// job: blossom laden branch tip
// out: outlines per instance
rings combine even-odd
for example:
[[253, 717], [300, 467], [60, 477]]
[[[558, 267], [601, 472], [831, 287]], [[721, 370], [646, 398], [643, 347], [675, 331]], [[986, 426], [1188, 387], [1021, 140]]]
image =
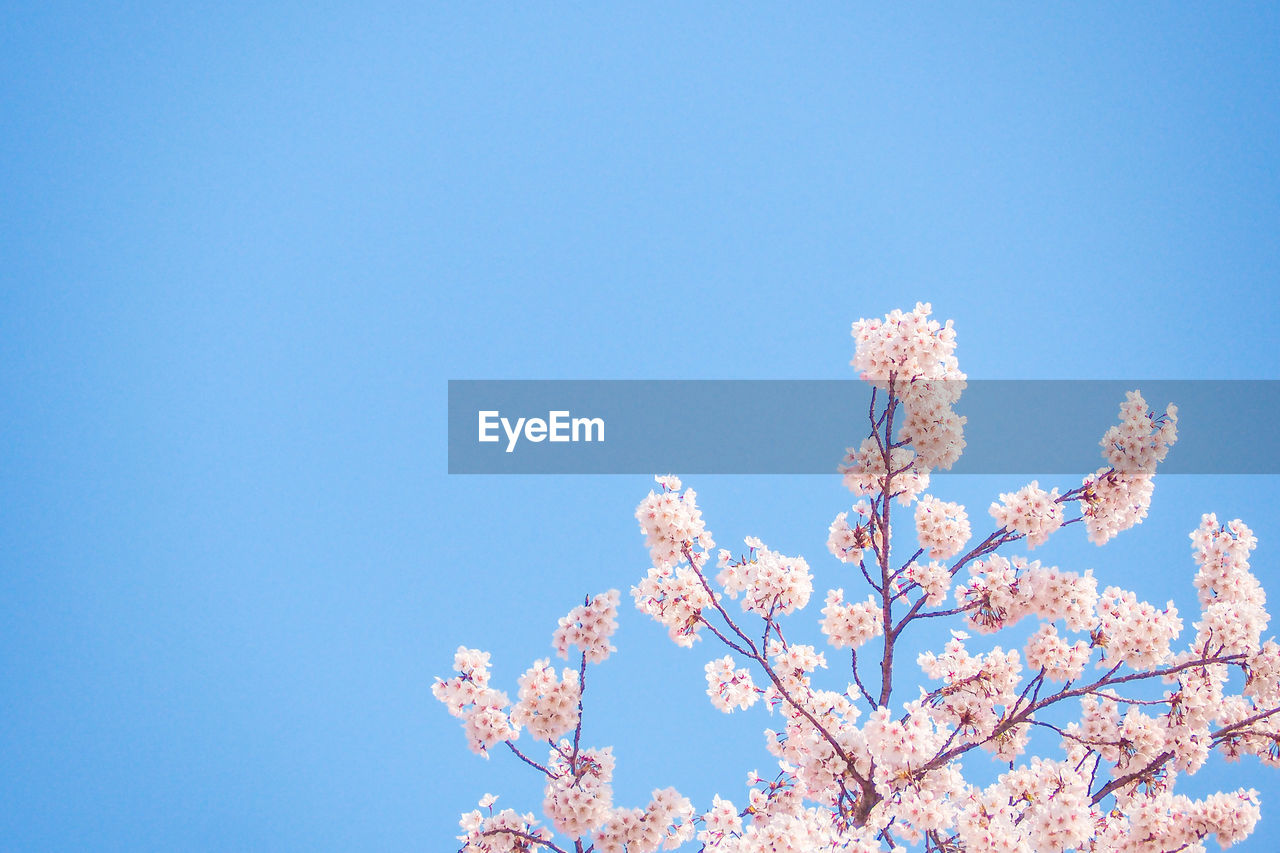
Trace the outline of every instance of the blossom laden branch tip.
[[[853, 324], [854, 366], [873, 389], [866, 434], [838, 467], [857, 502], [829, 523], [822, 561], [778, 553], [753, 536], [737, 556], [716, 547], [693, 492], [675, 475], [661, 475], [635, 512], [651, 560], [646, 574], [630, 590], [635, 605], [685, 648], [704, 638], [725, 648], [703, 666], [707, 696], [715, 709], [735, 714], [761, 704], [779, 722], [764, 737], [779, 772], [771, 780], [751, 771], [743, 809], [718, 794], [701, 813], [674, 788], [657, 788], [646, 806], [614, 805], [614, 751], [583, 739], [587, 670], [610, 657], [620, 595], [615, 589], [587, 599], [559, 621], [551, 643], [559, 655], [579, 662], [558, 672], [545, 657], [520, 675], [516, 703], [492, 684], [489, 653], [460, 646], [450, 679], [437, 679], [432, 692], [461, 723], [469, 746], [483, 755], [500, 743], [544, 779], [543, 825], [509, 808], [495, 813], [490, 794], [462, 818], [464, 853], [531, 851], [650, 853], [696, 843], [710, 853], [763, 853], [777, 850], [899, 853], [910, 847], [943, 853], [1076, 851], [1130, 853], [1201, 849], [1210, 836], [1226, 847], [1249, 836], [1261, 816], [1258, 792], [1243, 788], [1195, 799], [1174, 792], [1179, 777], [1196, 774], [1215, 755], [1230, 761], [1248, 754], [1280, 767], [1280, 644], [1263, 636], [1269, 624], [1265, 593], [1249, 564], [1258, 541], [1244, 522], [1205, 515], [1191, 537], [1198, 614], [1184, 617], [1172, 600], [1160, 606], [1093, 575], [1032, 560], [1025, 554], [1078, 521], [1090, 541], [1101, 546], [1147, 517], [1157, 468], [1177, 441], [1177, 409], [1152, 410], [1138, 391], [1130, 391], [1100, 443], [1104, 466], [1065, 491], [1033, 481], [1001, 495], [988, 509], [995, 529], [977, 536], [965, 506], [928, 493], [932, 472], [949, 469], [963, 452], [965, 419], [953, 411], [968, 379], [959, 369], [953, 323], [933, 320], [929, 303]], [[810, 604], [816, 578], [826, 590], [816, 633], [850, 666], [829, 664], [823, 650], [798, 639], [791, 622]], [[914, 674], [901, 645], [906, 633], [936, 626], [942, 642], [914, 656]], [[544, 764], [515, 745], [522, 732], [550, 750]], [[1023, 621], [1033, 624], [1015, 643], [990, 643]], [[909, 508], [912, 524], [894, 526], [894, 505]], [[826, 669], [842, 688], [822, 686]]]

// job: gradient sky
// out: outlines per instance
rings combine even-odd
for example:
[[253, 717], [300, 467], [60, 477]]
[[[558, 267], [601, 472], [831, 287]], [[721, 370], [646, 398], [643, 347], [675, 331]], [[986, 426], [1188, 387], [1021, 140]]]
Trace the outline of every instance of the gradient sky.
[[[649, 565], [631, 513], [653, 483], [644, 477], [450, 477], [444, 472], [447, 378], [851, 378], [849, 322], [926, 300], [957, 325], [962, 369], [980, 378], [1275, 378], [1280, 248], [1280, 8], [1258, 5], [930, 4], [928, 10], [707, 4], [185, 4], [7, 3], [0, 28], [0, 613], [0, 850], [454, 850], [457, 815], [489, 790], [520, 811], [540, 809], [540, 786], [507, 755], [478, 760], [428, 688], [461, 643], [491, 650], [501, 687], [550, 650], [555, 621], [587, 593], [630, 588]], [[616, 746], [616, 801], [641, 806], [652, 788], [674, 784], [704, 807], [716, 790], [741, 802], [747, 770], [769, 770], [760, 709], [724, 717], [706, 703], [702, 664], [718, 651], [708, 642], [688, 652], [627, 606], [613, 659], [591, 674], [585, 739]], [[1254, 568], [1275, 596], [1280, 588], [1280, 506], [1272, 477], [1162, 477], [1149, 521], [1100, 551], [1066, 532], [1035, 555], [1194, 609], [1188, 534], [1204, 511], [1246, 519], [1261, 538]], [[751, 535], [813, 564], [819, 589], [853, 585], [824, 550], [827, 524], [851, 500], [835, 477], [688, 477], [721, 544]], [[1182, 791], [1251, 785], [1264, 793], [1264, 821], [1246, 851], [1275, 849], [1280, 777], [1249, 762], [1206, 770]], [[1020, 480], [941, 477], [935, 492], [969, 503], [972, 518]], [[1275, 442], [1275, 424], [1256, 421], [1255, 441]]]

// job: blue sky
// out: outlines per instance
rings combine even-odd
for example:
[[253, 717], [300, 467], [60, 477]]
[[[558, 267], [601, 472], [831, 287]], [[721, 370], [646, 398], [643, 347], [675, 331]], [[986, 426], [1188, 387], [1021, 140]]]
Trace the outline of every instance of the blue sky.
[[[927, 10], [703, 4], [513, 4], [12, 4], [0, 29], [0, 517], [0, 846], [14, 850], [451, 849], [457, 815], [488, 790], [522, 811], [539, 809], [536, 781], [505, 757], [477, 760], [428, 687], [460, 643], [488, 648], [506, 688], [548, 645], [556, 620], [587, 593], [631, 587], [648, 565], [631, 512], [652, 484], [643, 477], [449, 477], [445, 472], [445, 391], [448, 378], [837, 378], [851, 376], [849, 322], [926, 299], [957, 324], [962, 368], [980, 378], [1274, 378], [1280, 233], [1280, 10], [1257, 6], [934, 4]], [[681, 650], [628, 607], [613, 658], [592, 677], [586, 738], [616, 747], [618, 802], [641, 805], [651, 788], [673, 784], [704, 805], [714, 790], [741, 799], [747, 770], [767, 767], [760, 712], [722, 717], [705, 702], [702, 665], [714, 649]], [[1278, 504], [1272, 477], [1162, 478], [1149, 522], [1101, 551], [1065, 534], [1043, 556], [1193, 608], [1188, 534], [1205, 510], [1249, 521], [1261, 540], [1254, 567], [1271, 590], [1280, 589]], [[827, 524], [850, 501], [836, 478], [689, 477], [722, 544], [750, 535], [814, 563], [818, 586], [851, 585], [823, 550]], [[1197, 786], [1257, 786], [1271, 808], [1248, 850], [1271, 850], [1280, 785], [1249, 762], [1204, 773]], [[951, 478], [936, 490], [982, 514], [995, 493], [1022, 485], [997, 478]], [[1275, 425], [1257, 423], [1257, 442], [1275, 441]]]

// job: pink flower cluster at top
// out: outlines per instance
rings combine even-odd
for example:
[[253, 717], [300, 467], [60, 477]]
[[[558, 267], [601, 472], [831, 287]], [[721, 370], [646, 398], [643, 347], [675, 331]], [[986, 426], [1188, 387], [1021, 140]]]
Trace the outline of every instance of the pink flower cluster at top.
[[620, 596], [618, 590], [610, 590], [575, 608], [566, 616], [559, 619], [559, 626], [553, 635], [553, 645], [561, 658], [568, 658], [570, 646], [575, 647], [584, 654], [587, 663], [599, 663], [617, 649], [608, 642], [617, 628], [616, 616]]
[[635, 514], [646, 540], [654, 566], [660, 567], [672, 566], [684, 560], [684, 551], [691, 548], [711, 549], [715, 543], [705, 528], [700, 511], [696, 505], [696, 494], [691, 488], [680, 495], [681, 482], [679, 478], [669, 475], [655, 478], [662, 488], [661, 492], [650, 492], [648, 496], [638, 507]]
[[1170, 404], [1160, 417], [1150, 411], [1140, 393], [1132, 391], [1120, 408], [1121, 423], [1110, 428], [1101, 441], [1104, 457], [1109, 465], [1084, 478], [1086, 502], [1084, 521], [1090, 540], [1096, 544], [1104, 544], [1118, 533], [1139, 523], [1146, 517], [1153, 492], [1156, 465], [1164, 459], [1177, 437], [1177, 408]]
[[861, 319], [853, 323], [852, 334], [856, 342], [854, 359], [850, 362], [864, 380], [885, 388], [892, 377], [904, 380], [940, 381], [965, 379], [954, 354], [956, 337], [952, 321], [948, 320], [945, 325], [929, 319], [932, 309], [929, 303], [917, 303], [913, 311], [905, 313], [896, 308], [882, 319]]
[[[964, 450], [963, 427], [966, 419], [952, 411], [966, 384], [954, 353], [956, 341], [951, 321], [943, 325], [929, 319], [932, 309], [928, 303], [918, 303], [912, 312], [893, 311], [883, 319], [860, 320], [852, 325], [857, 348], [852, 364], [876, 388], [889, 392], [906, 413], [894, 442], [872, 434], [857, 449], [850, 448], [840, 469], [849, 489], [860, 495], [874, 495], [887, 482], [891, 483], [891, 493], [905, 506], [928, 487], [931, 469], [949, 470]], [[887, 469], [896, 473], [886, 480]], [[891, 419], [894, 413], [892, 406], [886, 415]]]

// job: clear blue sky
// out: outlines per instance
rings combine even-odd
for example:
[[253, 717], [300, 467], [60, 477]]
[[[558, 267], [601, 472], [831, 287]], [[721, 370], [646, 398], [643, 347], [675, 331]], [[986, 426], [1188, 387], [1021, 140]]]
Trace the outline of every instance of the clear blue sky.
[[[642, 477], [562, 478], [447, 477], [444, 394], [448, 378], [833, 378], [851, 376], [849, 322], [923, 299], [957, 323], [962, 368], [979, 378], [1274, 378], [1280, 232], [1280, 9], [1260, 5], [932, 4], [926, 10], [856, 11], [845, 5], [563, 4], [559, 5], [7, 3], [0, 38], [0, 845], [15, 850], [452, 850], [457, 815], [488, 790], [520, 810], [539, 810], [536, 781], [506, 756], [477, 760], [428, 687], [460, 643], [489, 647], [505, 688], [548, 646], [554, 622], [586, 593], [631, 586], [648, 566], [631, 512], [652, 484]], [[702, 695], [710, 643], [686, 652], [628, 606], [613, 659], [592, 675], [586, 739], [617, 746], [617, 801], [639, 806], [652, 788], [673, 783], [703, 806], [715, 789], [741, 801], [748, 769], [767, 770], [762, 713], [719, 716]], [[1262, 539], [1254, 567], [1280, 597], [1280, 525], [1274, 478], [1161, 479], [1150, 522], [1097, 551], [1074, 530], [1042, 556], [1193, 609], [1188, 533], [1204, 510], [1249, 521]], [[850, 500], [835, 478], [689, 478], [721, 543], [750, 535], [812, 561], [820, 588], [851, 584], [824, 551], [827, 524]], [[1197, 779], [1200, 790], [1253, 784], [1268, 800], [1252, 850], [1272, 850], [1280, 829], [1280, 778], [1248, 762]], [[952, 479], [937, 488], [982, 518], [993, 493], [1022, 485], [997, 478]], [[1276, 425], [1262, 422], [1255, 440], [1275, 441]]]

